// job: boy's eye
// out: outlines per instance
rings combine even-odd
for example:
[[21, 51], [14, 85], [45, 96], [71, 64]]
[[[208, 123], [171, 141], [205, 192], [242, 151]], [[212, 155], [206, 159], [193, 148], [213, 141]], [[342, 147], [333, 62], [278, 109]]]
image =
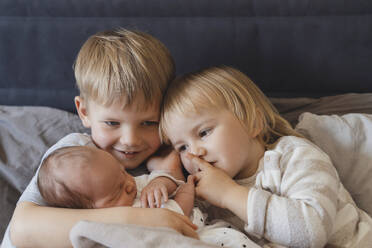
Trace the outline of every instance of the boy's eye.
[[158, 126], [158, 122], [156, 121], [145, 121], [141, 124], [144, 126]]
[[205, 129], [199, 132], [199, 137], [203, 138], [204, 137], [208, 135], [213, 130], [210, 128], [206, 129]]
[[105, 121], [104, 123], [109, 126], [116, 126], [120, 125], [120, 123], [115, 121]]

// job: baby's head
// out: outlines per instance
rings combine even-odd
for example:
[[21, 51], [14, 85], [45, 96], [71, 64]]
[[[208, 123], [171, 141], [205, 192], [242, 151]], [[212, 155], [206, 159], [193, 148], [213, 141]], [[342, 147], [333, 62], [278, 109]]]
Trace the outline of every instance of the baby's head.
[[119, 30], [100, 32], [90, 37], [83, 45], [76, 59], [74, 67], [76, 82], [80, 92], [79, 96], [75, 97], [76, 108], [84, 126], [91, 129], [92, 139], [98, 147], [110, 153], [128, 169], [133, 169], [137, 167], [158, 149], [160, 145], [160, 140], [158, 134], [158, 125], [161, 99], [168, 84], [174, 77], [175, 69], [173, 59], [167, 48], [157, 39], [150, 35], [142, 32], [119, 29]]
[[61, 148], [51, 153], [48, 157], [43, 160], [38, 176], [38, 186], [42, 196], [47, 203], [52, 206], [59, 207], [83, 209], [88, 208], [102, 208], [118, 206], [132, 206], [137, 193], [136, 185], [133, 177], [126, 172], [118, 161], [110, 154], [98, 148], [86, 146], [73, 146]]
[[[234, 156], [239, 156], [244, 153], [251, 153], [249, 157], [242, 158], [241, 164], [236, 165], [236, 170], [229, 173], [234, 178], [244, 163], [255, 162], [249, 161], [252, 157], [259, 157], [262, 153], [260, 146], [266, 149], [276, 142], [281, 136], [290, 135], [297, 135], [288, 122], [282, 118], [264, 94], [245, 74], [233, 68], [224, 66], [209, 68], [198, 72], [185, 75], [177, 79], [171, 84], [164, 98], [160, 124], [160, 135], [165, 142], [170, 143], [181, 153], [185, 151], [202, 157], [209, 162], [213, 164], [220, 162], [228, 156], [232, 161]], [[195, 125], [188, 135], [186, 129]], [[176, 129], [184, 124], [184, 131]], [[225, 127], [223, 132], [216, 127]], [[235, 151], [228, 152], [227, 151], [235, 147]], [[222, 147], [223, 144], [229, 144], [229, 147]], [[244, 141], [249, 140], [253, 142], [248, 144]], [[210, 151], [214, 151], [215, 155], [211, 155]], [[226, 123], [226, 120], [231, 120], [231, 123]], [[243, 146], [242, 149], [234, 146]], [[235, 140], [229, 140], [234, 136]], [[209, 142], [212, 138], [216, 140]], [[222, 144], [217, 149], [218, 144]], [[191, 169], [191, 173], [196, 172]], [[224, 152], [224, 158], [221, 157]]]

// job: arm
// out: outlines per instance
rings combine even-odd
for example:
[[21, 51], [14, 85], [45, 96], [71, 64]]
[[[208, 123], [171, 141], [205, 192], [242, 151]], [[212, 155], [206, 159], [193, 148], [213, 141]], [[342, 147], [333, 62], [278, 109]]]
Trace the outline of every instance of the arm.
[[[147, 161], [147, 167], [150, 172], [160, 172], [165, 173], [169, 175], [178, 180], [186, 181], [183, 174], [181, 162], [178, 153], [174, 151], [172, 147], [162, 147], [156, 154]], [[177, 189], [177, 185], [174, 181], [167, 177], [157, 177], [152, 180], [142, 191], [141, 196], [141, 203], [142, 207], [160, 207], [163, 198], [165, 203], [168, 199], [168, 195], [170, 195]]]
[[[297, 144], [295, 148], [282, 154], [273, 152], [273, 157], [268, 160], [270, 170], [264, 172], [262, 176], [258, 178], [260, 184], [265, 186], [244, 189], [230, 181], [209, 164], [202, 160], [192, 157], [192, 162], [198, 165], [201, 171], [196, 174], [197, 178], [196, 194], [217, 206], [229, 209], [246, 223], [245, 230], [258, 237], [265, 238], [270, 241], [288, 246], [295, 246], [299, 244], [306, 247], [323, 247], [331, 234], [337, 210], [339, 180], [337, 174], [328, 157], [316, 148], [308, 146], [301, 146]], [[219, 198], [217, 192], [226, 187], [226, 194]], [[219, 183], [214, 183], [217, 179]]]
[[157, 171], [163, 171], [174, 177], [175, 179], [185, 181], [185, 178], [182, 171], [182, 165], [178, 154], [172, 147], [168, 146], [162, 146], [157, 153], [148, 160], [146, 166], [147, 164], [147, 168], [150, 172]]
[[197, 234], [195, 232], [196, 226], [190, 222], [187, 217], [166, 209], [150, 209], [126, 207], [121, 207], [98, 209], [86, 209], [82, 210], [44, 207], [28, 202], [22, 202], [16, 207], [11, 224], [11, 239], [14, 245], [18, 247], [72, 247], [69, 238], [69, 231], [78, 221], [85, 220], [108, 223], [136, 224], [146, 226], [157, 226], [170, 227], [183, 234], [190, 237], [197, 238]]
[[176, 194], [174, 198], [175, 201], [179, 204], [185, 215], [186, 216], [190, 216], [192, 209], [194, 205], [195, 192], [195, 188], [194, 183], [195, 177], [191, 175], [189, 175], [187, 182], [187, 183], [181, 185]]
[[[332, 232], [338, 207], [338, 198], [340, 182], [335, 169], [326, 154], [322, 153], [319, 149], [308, 145], [296, 144], [295, 148], [285, 152], [278, 159], [282, 165], [275, 168], [274, 164], [267, 164], [272, 169], [264, 171], [265, 176], [259, 178], [261, 185], [270, 185], [270, 190], [267, 188], [253, 188], [249, 194], [247, 210], [248, 219], [251, 219], [246, 229], [249, 232], [254, 232], [265, 238], [287, 246], [295, 246], [295, 243], [308, 247], [323, 247], [326, 243]], [[275, 156], [270, 158], [270, 162], [276, 161]]]

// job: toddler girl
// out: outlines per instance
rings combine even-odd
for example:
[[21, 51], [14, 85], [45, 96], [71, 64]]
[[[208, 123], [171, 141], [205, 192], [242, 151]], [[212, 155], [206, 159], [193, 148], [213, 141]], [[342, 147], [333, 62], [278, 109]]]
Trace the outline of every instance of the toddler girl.
[[313, 144], [294, 131], [288, 122], [281, 117], [262, 92], [246, 75], [235, 69], [228, 67], [214, 67], [181, 77], [171, 84], [164, 99], [161, 117], [161, 135], [164, 141], [171, 143], [179, 153], [185, 169], [196, 176], [196, 194], [213, 205], [230, 211], [244, 222], [244, 228], [247, 233], [258, 240], [262, 244], [273, 243], [293, 247], [322, 247], [327, 244], [337, 247], [368, 247], [372, 242], [372, 220], [366, 213], [359, 209], [343, 186], [328, 156]]

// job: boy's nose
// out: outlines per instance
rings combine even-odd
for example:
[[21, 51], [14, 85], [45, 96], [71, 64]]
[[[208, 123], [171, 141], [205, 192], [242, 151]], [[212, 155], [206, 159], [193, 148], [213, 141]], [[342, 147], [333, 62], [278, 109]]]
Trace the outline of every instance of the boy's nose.
[[120, 143], [124, 145], [131, 146], [139, 146], [141, 141], [139, 134], [134, 130], [132, 129], [127, 129], [122, 132], [120, 139]]

